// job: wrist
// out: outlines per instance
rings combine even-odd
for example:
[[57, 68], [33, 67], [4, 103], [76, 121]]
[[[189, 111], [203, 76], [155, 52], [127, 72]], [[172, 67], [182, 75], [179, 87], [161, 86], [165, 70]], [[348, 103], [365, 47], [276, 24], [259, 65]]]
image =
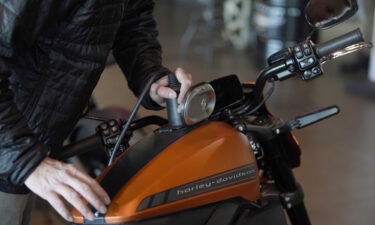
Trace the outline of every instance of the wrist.
[[38, 143], [38, 148], [41, 148], [37, 150], [36, 150], [32, 158], [25, 167], [24, 171], [25, 171], [22, 178], [22, 184], [26, 184], [25, 183], [30, 176], [30, 175], [34, 173], [34, 172], [46, 159], [50, 159], [44, 150], [44, 146], [42, 143]]

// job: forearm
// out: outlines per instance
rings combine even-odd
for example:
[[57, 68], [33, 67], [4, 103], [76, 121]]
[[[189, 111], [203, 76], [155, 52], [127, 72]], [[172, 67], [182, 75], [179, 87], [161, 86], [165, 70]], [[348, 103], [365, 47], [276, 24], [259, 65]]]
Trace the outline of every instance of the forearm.
[[[129, 88], [138, 96], [151, 76], [156, 76], [156, 80], [169, 73], [169, 70], [162, 66], [161, 50], [161, 46], [157, 39], [158, 33], [156, 29], [156, 23], [153, 17], [154, 2], [151, 0], [134, 0], [129, 3], [127, 10], [117, 36], [114, 46], [114, 55], [117, 61], [125, 75], [128, 81]], [[143, 105], [149, 108], [160, 108], [148, 98]]]
[[23, 185], [25, 180], [35, 168], [46, 156], [44, 149], [44, 145], [39, 141], [28, 126], [26, 120], [18, 110], [13, 101], [13, 94], [9, 88], [9, 83], [7, 77], [0, 73], [0, 179], [13, 185]]
[[13, 100], [13, 94], [9, 87], [9, 83], [7, 75], [7, 61], [10, 58], [17, 59], [18, 54], [30, 48], [43, 30], [51, 24], [55, 23], [62, 14], [69, 11], [67, 7], [71, 7], [73, 0], [67, 0], [61, 5], [62, 1], [48, 0], [24, 0], [10, 1], [0, 0], [0, 11], [2, 18], [0, 21], [0, 26], [6, 28], [0, 35], [0, 182], [4, 184], [17, 185], [23, 185], [25, 180], [35, 168], [46, 156], [44, 145], [37, 138], [29, 127], [26, 120], [22, 114], [17, 108]]

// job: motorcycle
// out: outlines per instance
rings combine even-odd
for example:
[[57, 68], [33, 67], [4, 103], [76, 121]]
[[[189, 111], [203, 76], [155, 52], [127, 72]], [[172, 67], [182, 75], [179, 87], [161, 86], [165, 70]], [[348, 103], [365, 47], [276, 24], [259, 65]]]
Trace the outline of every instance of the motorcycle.
[[[313, 79], [323, 74], [322, 64], [337, 57], [365, 48], [372, 47], [370, 43], [365, 43], [361, 32], [357, 29], [324, 43], [315, 44], [309, 39], [271, 55], [268, 59], [268, 66], [260, 74], [255, 83], [241, 83], [235, 75], [226, 76], [210, 82], [197, 84], [190, 89], [183, 100], [181, 113], [177, 109], [177, 100], [167, 100], [168, 120], [155, 116], [147, 117], [132, 121], [148, 89], [144, 89], [127, 121], [110, 120], [102, 123], [97, 127], [97, 134], [66, 146], [59, 157], [65, 159], [97, 149], [102, 146], [108, 156], [108, 166], [97, 178], [112, 200], [105, 215], [95, 212], [96, 220], [91, 222], [74, 209], [74, 224], [161, 225], [173, 224], [186, 225], [258, 225], [307, 225], [311, 224], [303, 200], [304, 196], [302, 188], [294, 177], [292, 169], [300, 166], [300, 149], [297, 141], [291, 132], [321, 121], [339, 113], [339, 108], [335, 105], [296, 118], [286, 122], [271, 114], [267, 108], [265, 103], [271, 92], [263, 94], [266, 84], [274, 85], [275, 81], [283, 81], [296, 76], [306, 81]], [[326, 13], [323, 8], [317, 9], [316, 3], [320, 0], [310, 1], [306, 8], [308, 22], [316, 29], [328, 28], [349, 18], [357, 11], [357, 5], [354, 0], [335, 0]], [[159, 125], [157, 130], [130, 147], [129, 142], [133, 132], [149, 125]], [[180, 86], [174, 75], [169, 74], [170, 87], [178, 92]], [[147, 87], [151, 86], [153, 79], [148, 81]]]

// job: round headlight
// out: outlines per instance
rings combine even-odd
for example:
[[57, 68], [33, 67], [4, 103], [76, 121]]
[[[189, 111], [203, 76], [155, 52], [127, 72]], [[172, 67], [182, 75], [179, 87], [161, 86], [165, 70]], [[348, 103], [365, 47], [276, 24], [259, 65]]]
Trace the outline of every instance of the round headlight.
[[212, 113], [215, 107], [216, 96], [213, 88], [210, 84], [206, 83], [201, 83], [192, 87], [187, 93], [182, 104], [182, 114], [184, 121], [186, 125], [192, 125], [202, 121], [208, 118]]

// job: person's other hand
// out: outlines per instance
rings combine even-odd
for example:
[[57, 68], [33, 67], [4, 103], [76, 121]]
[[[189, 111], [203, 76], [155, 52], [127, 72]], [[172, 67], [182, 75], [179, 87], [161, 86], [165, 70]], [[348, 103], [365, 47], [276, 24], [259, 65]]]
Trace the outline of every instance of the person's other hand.
[[[177, 96], [176, 92], [172, 90], [173, 89], [167, 87], [168, 85], [168, 76], [165, 76], [160, 79], [154, 83], [152, 85], [150, 89], [150, 95], [153, 100], [157, 103], [162, 106], [166, 106], [165, 99], [167, 98], [172, 99], [177, 97]], [[192, 75], [186, 72], [182, 69], [181, 68], [177, 68], [175, 72], [177, 78], [181, 85], [180, 93], [178, 97], [178, 103], [181, 104], [186, 93], [191, 86], [193, 82], [192, 81]]]
[[95, 219], [94, 213], [90, 210], [86, 200], [101, 213], [106, 213], [107, 208], [106, 207], [110, 202], [110, 198], [96, 180], [90, 177], [72, 165], [61, 162], [50, 158], [46, 158], [41, 163], [25, 181], [25, 185], [33, 192], [50, 203], [53, 208], [65, 219], [72, 222], [72, 217], [61, 197], [63, 198], [80, 212], [87, 218], [91, 220]]

